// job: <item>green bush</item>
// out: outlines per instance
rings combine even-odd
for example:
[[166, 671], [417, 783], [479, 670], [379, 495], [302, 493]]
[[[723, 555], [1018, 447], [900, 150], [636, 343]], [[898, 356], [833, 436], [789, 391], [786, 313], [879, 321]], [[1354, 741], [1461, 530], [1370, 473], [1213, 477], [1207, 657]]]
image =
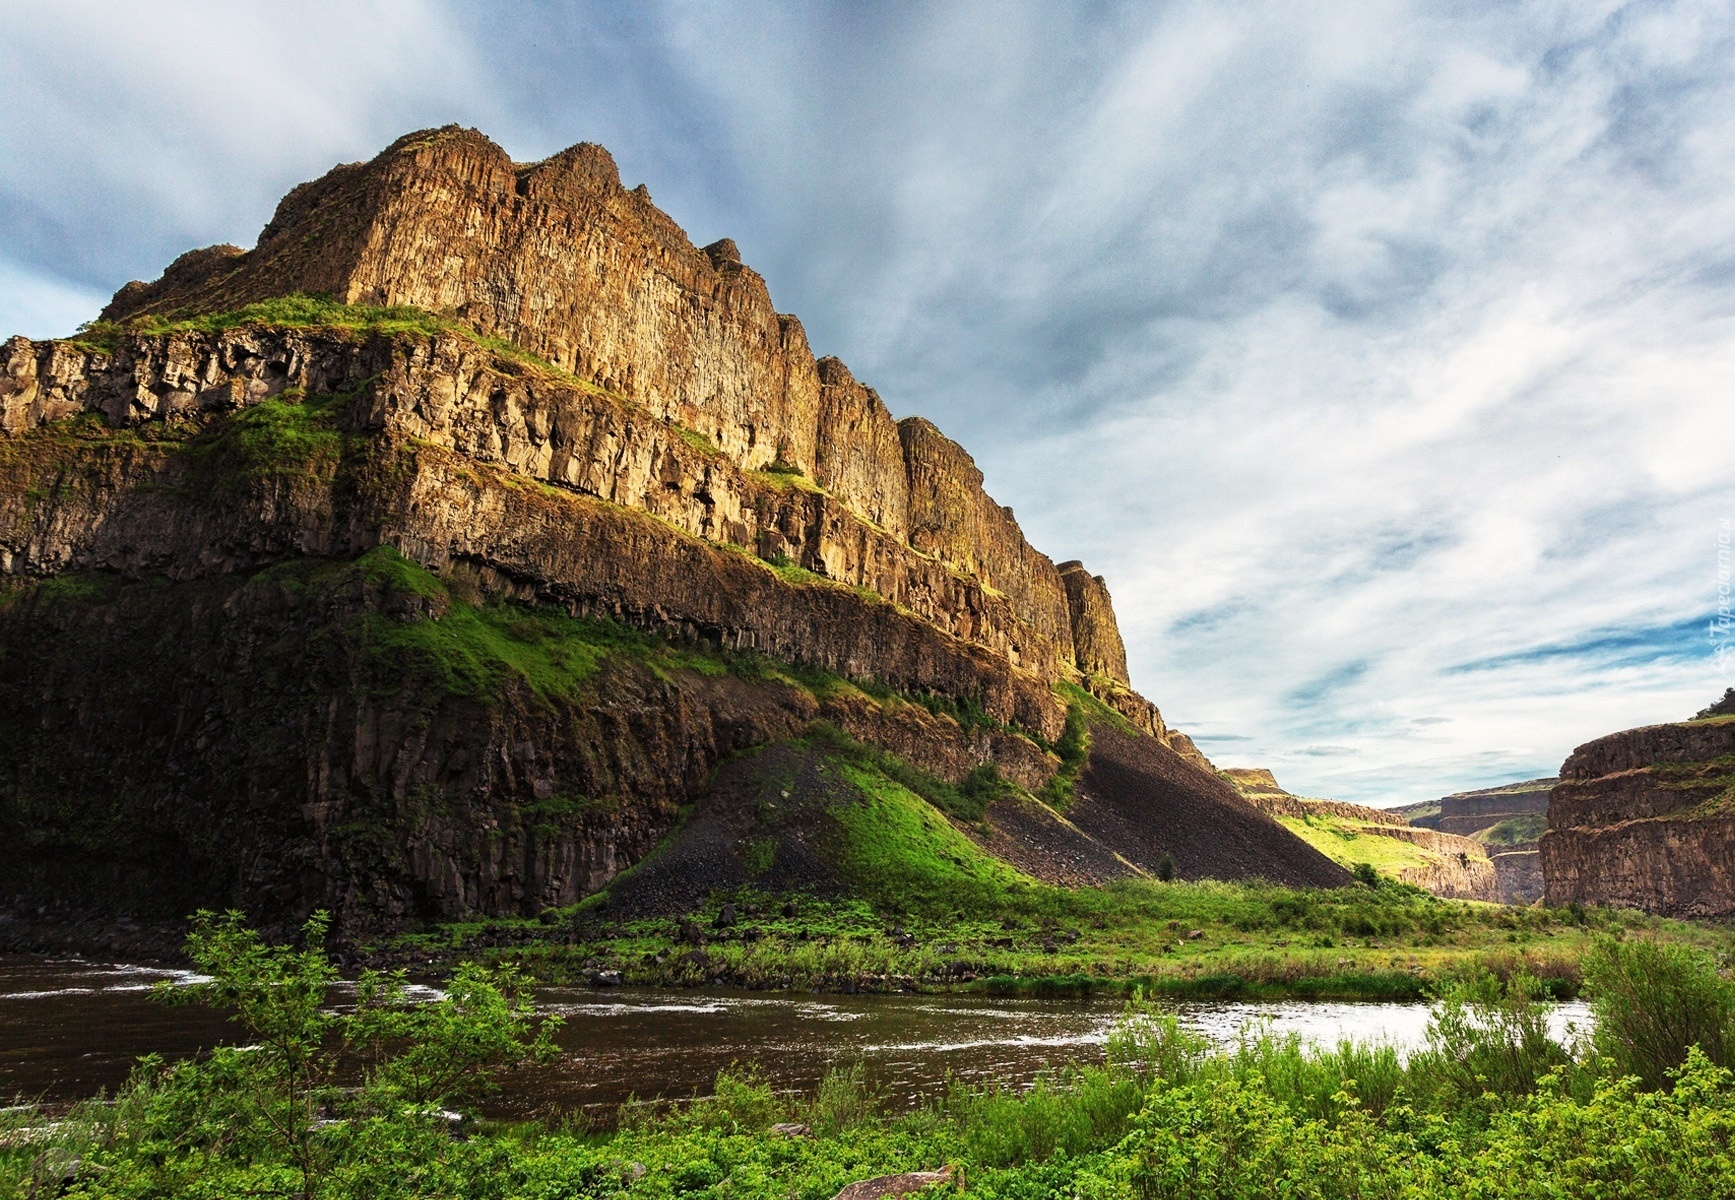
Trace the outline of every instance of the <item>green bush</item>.
[[1647, 1090], [1670, 1087], [1670, 1073], [1686, 1062], [1690, 1048], [1697, 1046], [1711, 1063], [1724, 1068], [1735, 1065], [1735, 984], [1719, 975], [1710, 957], [1684, 945], [1656, 941], [1599, 939], [1583, 962], [1584, 988], [1596, 1018], [1595, 1047], [1618, 1074], [1636, 1076]]

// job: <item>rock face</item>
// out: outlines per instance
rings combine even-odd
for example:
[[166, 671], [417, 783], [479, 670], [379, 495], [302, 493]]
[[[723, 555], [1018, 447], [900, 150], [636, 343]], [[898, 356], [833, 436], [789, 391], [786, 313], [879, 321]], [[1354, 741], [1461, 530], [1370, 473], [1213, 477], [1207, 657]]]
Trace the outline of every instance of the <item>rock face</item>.
[[[1068, 596], [1051, 561], [1028, 546], [1009, 511], [992, 502], [970, 457], [925, 420], [893, 422], [882, 401], [835, 360], [816, 363], [798, 320], [775, 312], [763, 279], [745, 265], [727, 238], [700, 251], [641, 189], [626, 190], [607, 151], [585, 143], [538, 164], [520, 165], [477, 132], [450, 127], [406, 136], [369, 163], [344, 165], [287, 195], [251, 253], [221, 246], [184, 255], [155, 284], [129, 283], [103, 312], [104, 319], [221, 311], [292, 292], [327, 294], [352, 305], [409, 306], [452, 316], [485, 334], [505, 338], [652, 415], [698, 434], [744, 471], [783, 466], [815, 481], [843, 507], [999, 593], [1040, 643], [1033, 651], [1057, 657], [1045, 670], [1074, 664]], [[1126, 682], [1123, 660], [1111, 677]]]
[[1545, 778], [1449, 795], [1440, 800], [1393, 810], [1407, 815], [1414, 825], [1472, 837], [1485, 846], [1498, 877], [1499, 897], [1504, 903], [1527, 904], [1543, 899], [1544, 889], [1538, 843], [1545, 824], [1550, 794], [1558, 779]]
[[1541, 837], [1540, 856], [1548, 904], [1559, 906], [1573, 903], [1628, 907], [1670, 916], [1722, 919], [1735, 913], [1735, 717], [1715, 716], [1683, 723], [1640, 728], [1607, 736], [1578, 747], [1565, 763], [1550, 799], [1547, 832]]
[[[964, 450], [921, 419], [898, 420], [835, 359], [818, 360], [728, 239], [698, 249], [591, 145], [524, 167], [475, 133], [447, 128], [402, 139], [373, 162], [342, 167], [288, 195], [251, 252], [221, 246], [181, 256], [156, 283], [123, 287], [91, 341], [4, 343], [0, 358], [0, 893], [181, 915], [194, 905], [234, 905], [287, 921], [328, 906], [347, 929], [479, 914], [532, 913], [589, 895], [657, 845], [724, 758], [827, 722], [954, 782], [986, 763], [1032, 791], [1053, 774], [1071, 684], [1089, 688], [1141, 732], [1098, 737], [1078, 821], [995, 808], [984, 836], [1046, 878], [1086, 881], [1139, 870], [1171, 843], [1184, 869], [1330, 884], [1344, 873], [1229, 793], [1197, 750], [1131, 688], [1106, 586], [1075, 563], [1061, 571], [1028, 544]], [[297, 293], [431, 311], [258, 320], [204, 332], [166, 322]]]
[[1299, 798], [1283, 789], [1268, 768], [1226, 768], [1220, 773], [1252, 804], [1298, 830], [1316, 826], [1348, 838], [1377, 837], [1408, 843], [1421, 851], [1413, 862], [1390, 871], [1397, 879], [1445, 897], [1493, 901], [1501, 897], [1496, 868], [1480, 841], [1410, 824], [1398, 810], [1383, 810], [1336, 800]]

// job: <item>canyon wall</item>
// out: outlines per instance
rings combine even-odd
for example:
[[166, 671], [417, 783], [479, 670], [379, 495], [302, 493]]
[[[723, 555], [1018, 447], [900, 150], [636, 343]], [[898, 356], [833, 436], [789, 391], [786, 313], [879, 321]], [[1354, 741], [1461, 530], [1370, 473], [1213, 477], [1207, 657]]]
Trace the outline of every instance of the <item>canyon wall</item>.
[[[697, 249], [641, 188], [626, 190], [607, 151], [585, 143], [537, 164], [514, 164], [502, 149], [477, 132], [450, 127], [406, 136], [369, 163], [342, 166], [287, 195], [251, 252], [219, 246], [182, 256], [153, 284], [127, 284], [102, 315], [110, 321], [225, 310], [292, 292], [322, 293], [352, 304], [413, 307], [453, 317], [486, 335], [502, 337], [649, 414], [691, 431], [744, 471], [768, 469], [812, 480], [838, 505], [1001, 596], [1053, 664], [1025, 661], [1050, 674], [1075, 667], [1074, 613], [1057, 569], [1025, 541], [1010, 511], [992, 502], [970, 457], [925, 420], [893, 421], [881, 400], [834, 359], [815, 361], [798, 320], [775, 311], [763, 279], [743, 264], [729, 239]], [[1084, 670], [1127, 683], [1125, 661], [1104, 590], [1087, 623], [1092, 643]], [[861, 570], [844, 556], [836, 564], [844, 577]]]
[[[1230, 768], [1220, 771], [1236, 790], [1264, 812], [1290, 823], [1289, 827], [1307, 838], [1306, 828], [1315, 827], [1336, 838], [1386, 838], [1417, 847], [1415, 861], [1388, 870], [1396, 879], [1448, 898], [1495, 900], [1501, 895], [1496, 867], [1480, 842], [1463, 836], [1411, 825], [1398, 811], [1373, 808], [1342, 801], [1296, 797], [1282, 788], [1268, 768]], [[1346, 862], [1355, 857], [1352, 851], [1343, 857]]]
[[1725, 918], [1735, 913], [1735, 717], [1712, 718], [1636, 729], [1603, 737], [1578, 747], [1564, 764], [1549, 804], [1548, 828], [1541, 838], [1540, 857], [1548, 904], [1561, 906], [1573, 903], [1635, 908], [1664, 915], [1695, 918]]

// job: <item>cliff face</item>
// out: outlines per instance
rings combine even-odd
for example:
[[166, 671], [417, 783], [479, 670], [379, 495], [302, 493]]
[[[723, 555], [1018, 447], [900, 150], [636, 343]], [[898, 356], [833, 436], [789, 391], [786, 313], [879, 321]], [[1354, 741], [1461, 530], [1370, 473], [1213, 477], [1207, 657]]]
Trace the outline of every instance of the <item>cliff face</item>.
[[[1012, 516], [983, 493], [981, 476], [965, 452], [923, 420], [894, 423], [882, 402], [835, 360], [817, 363], [795, 318], [775, 313], [763, 279], [743, 264], [727, 238], [700, 251], [640, 190], [622, 188], [613, 161], [601, 147], [582, 144], [539, 164], [519, 165], [481, 134], [455, 127], [408, 135], [369, 163], [343, 166], [287, 195], [251, 253], [220, 246], [183, 256], [155, 284], [129, 283], [102, 314], [114, 321], [142, 315], [221, 311], [292, 292], [322, 293], [352, 304], [410, 306], [455, 317], [483, 333], [506, 339], [657, 417], [699, 434], [741, 469], [788, 468], [819, 483], [841, 506], [999, 593], [1053, 662], [1033, 664], [1048, 672], [1075, 665], [1067, 594], [1051, 561], [1027, 545]], [[1123, 660], [1111, 676], [1127, 683]]]
[[[269, 560], [284, 551], [351, 556], [384, 542], [438, 571], [459, 563], [488, 573], [491, 585], [652, 626], [904, 688], [977, 699], [996, 717], [1056, 737], [1064, 714], [1048, 689], [1059, 651], [1020, 622], [1004, 598], [872, 527], [827, 494], [794, 486], [776, 474], [749, 472], [612, 396], [513, 363], [461, 336], [372, 338], [358, 347], [339, 331], [249, 329], [130, 340], [113, 355], [15, 339], [5, 345], [0, 420], [24, 437], [13, 444], [13, 483], [0, 498], [0, 570], [33, 575], [92, 568], [194, 572]], [[319, 495], [304, 505], [217, 506], [180, 478], [197, 467], [199, 427], [250, 411], [330, 444], [334, 457], [306, 465], [302, 484]], [[362, 490], [344, 477], [336, 447], [362, 437], [394, 467]], [[80, 411], [101, 417], [104, 436], [69, 440], [43, 421]], [[792, 586], [755, 554], [728, 547], [752, 546], [796, 560], [807, 586]]]
[[1630, 907], [1670, 916], [1721, 918], [1735, 911], [1735, 718], [1714, 717], [1677, 724], [1647, 727], [1607, 736], [1578, 747], [1565, 763], [1550, 800], [1547, 832], [1541, 837], [1540, 854], [1547, 899], [1552, 906], [1576, 903]]
[[[88, 339], [0, 346], [0, 894], [166, 913], [233, 904], [281, 921], [327, 906], [350, 928], [571, 904], [645, 857], [728, 756], [829, 723], [955, 783], [985, 764], [1032, 792], [1055, 772], [1068, 683], [1088, 687], [1147, 737], [1099, 729], [1074, 822], [997, 800], [976, 835], [1039, 877], [1074, 882], [1148, 870], [1168, 852], [1189, 872], [1337, 884], [1345, 873], [1233, 796], [1191, 744], [1131, 688], [1106, 586], [1075, 563], [1061, 571], [1028, 544], [964, 450], [923, 420], [900, 421], [836, 359], [818, 361], [727, 240], [698, 250], [591, 146], [522, 168], [477, 134], [445, 129], [404, 139], [371, 163], [342, 167], [288, 195], [252, 252], [222, 246], [182, 256], [156, 283], [124, 287]], [[267, 306], [268, 319], [169, 321], [297, 293], [410, 309], [362, 311], [304, 299]]]
[[1558, 779], [1545, 778], [1449, 795], [1437, 800], [1394, 810], [1408, 816], [1413, 825], [1470, 837], [1484, 845], [1496, 871], [1500, 899], [1505, 903], [1528, 904], [1543, 898], [1544, 890], [1538, 841], [1545, 826], [1550, 794]]
[[[1493, 901], [1500, 898], [1497, 870], [1481, 842], [1466, 837], [1411, 825], [1397, 810], [1383, 810], [1341, 801], [1295, 797], [1280, 786], [1270, 770], [1261, 768], [1228, 768], [1220, 773], [1250, 802], [1341, 863], [1367, 862], [1396, 879], [1445, 897]], [[1400, 843], [1414, 850], [1394, 850], [1369, 839]]]

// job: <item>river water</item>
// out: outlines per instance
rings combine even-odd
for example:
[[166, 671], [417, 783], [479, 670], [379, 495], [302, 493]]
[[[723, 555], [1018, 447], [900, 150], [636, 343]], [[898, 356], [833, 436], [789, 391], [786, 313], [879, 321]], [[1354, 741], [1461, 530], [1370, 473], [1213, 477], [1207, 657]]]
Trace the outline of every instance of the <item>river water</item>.
[[[869, 1079], [891, 1103], [910, 1103], [943, 1089], [949, 1080], [1027, 1084], [1043, 1069], [1069, 1061], [1101, 1061], [1105, 1039], [1124, 1003], [1114, 999], [1012, 999], [965, 995], [817, 995], [706, 989], [690, 990], [543, 988], [536, 993], [540, 1007], [564, 1017], [557, 1062], [512, 1076], [490, 1107], [497, 1115], [516, 1116], [584, 1111], [605, 1121], [627, 1100], [705, 1095], [720, 1070], [754, 1062], [778, 1088], [811, 1089], [831, 1066], [862, 1061]], [[192, 978], [171, 969], [76, 959], [0, 955], [0, 1104], [31, 1100], [57, 1106], [119, 1087], [139, 1055], [185, 1056], [236, 1036], [222, 1018], [197, 1006], [167, 1006], [149, 994], [156, 982]], [[1176, 1006], [1182, 1023], [1221, 1043], [1232, 1040], [1251, 1022], [1269, 1022], [1273, 1030], [1327, 1046], [1344, 1037], [1391, 1043], [1402, 1052], [1423, 1044], [1429, 1012], [1423, 1003], [1195, 1002]], [[1589, 1028], [1589, 1013], [1582, 1004], [1562, 1004], [1550, 1016], [1558, 1036]]]

